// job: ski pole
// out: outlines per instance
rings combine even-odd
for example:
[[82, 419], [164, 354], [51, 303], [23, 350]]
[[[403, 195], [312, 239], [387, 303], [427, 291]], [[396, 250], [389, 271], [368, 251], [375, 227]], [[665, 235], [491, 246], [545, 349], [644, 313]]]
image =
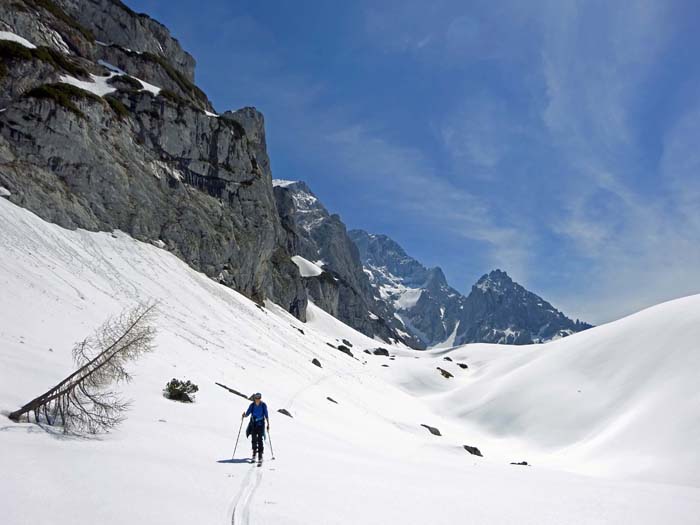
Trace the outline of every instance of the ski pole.
[[241, 423], [239, 429], [237, 438], [232, 456], [231, 460], [232, 459], [233, 460], [235, 456], [235, 454], [239, 440], [244, 419], [242, 416], [241, 421]]
[[271, 452], [272, 456], [272, 460], [276, 459], [275, 458], [274, 452], [272, 444], [271, 435], [268, 427], [268, 436]]

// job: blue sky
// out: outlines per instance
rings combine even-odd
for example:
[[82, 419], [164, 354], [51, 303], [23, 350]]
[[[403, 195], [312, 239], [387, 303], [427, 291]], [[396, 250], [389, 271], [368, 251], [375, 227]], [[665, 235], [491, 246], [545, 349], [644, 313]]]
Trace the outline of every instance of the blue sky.
[[259, 1], [127, 0], [128, 5], [165, 23], [197, 61], [197, 80], [219, 111], [251, 105], [265, 113], [273, 177], [306, 180], [331, 211], [339, 213], [348, 227], [388, 234], [425, 265], [441, 265], [452, 285], [466, 292], [478, 277], [496, 266], [570, 315], [597, 324], [671, 298], [700, 292], [700, 64], [699, 3], [690, 1], [441, 1]]

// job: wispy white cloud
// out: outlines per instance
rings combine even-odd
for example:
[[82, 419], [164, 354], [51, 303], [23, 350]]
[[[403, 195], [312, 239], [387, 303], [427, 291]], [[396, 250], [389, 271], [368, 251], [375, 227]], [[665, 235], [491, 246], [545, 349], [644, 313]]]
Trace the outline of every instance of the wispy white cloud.
[[433, 161], [420, 150], [390, 143], [361, 125], [339, 129], [326, 135], [330, 155], [338, 162], [338, 175], [347, 176], [366, 184], [368, 204], [388, 206], [407, 217], [434, 225], [444, 233], [483, 243], [484, 251], [480, 256], [489, 267], [498, 266], [508, 268], [523, 279], [527, 277], [530, 253], [529, 246], [533, 241], [531, 233], [524, 228], [515, 228], [502, 221], [497, 211], [490, 204], [459, 185], [453, 183], [436, 171]]
[[[521, 131], [519, 122], [509, 113], [504, 102], [491, 95], [483, 94], [471, 97], [445, 117], [440, 129], [440, 135], [446, 150], [455, 163], [457, 170], [481, 177], [491, 178], [495, 174], [493, 170], [518, 140]], [[486, 171], [473, 168], [486, 168]]]

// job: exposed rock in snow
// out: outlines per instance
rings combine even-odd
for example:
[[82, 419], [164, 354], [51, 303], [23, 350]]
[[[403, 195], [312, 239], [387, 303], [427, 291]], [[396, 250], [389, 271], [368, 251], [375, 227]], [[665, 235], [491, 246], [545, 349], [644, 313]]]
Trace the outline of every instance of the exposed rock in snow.
[[430, 433], [436, 436], [442, 436], [442, 435], [439, 429], [435, 427], [425, 424], [421, 424], [421, 426], [422, 426], [429, 430]]
[[336, 349], [342, 352], [351, 357], [355, 357], [354, 356], [352, 352], [347, 346], [343, 345], [338, 345]]
[[441, 375], [445, 378], [447, 379], [455, 377], [450, 372], [440, 367], [436, 367], [439, 372], [440, 370]]
[[484, 457], [483, 456], [479, 449], [476, 447], [471, 446], [467, 445], [463, 445], [464, 449], [470, 453], [470, 454], [475, 455], [480, 457]]

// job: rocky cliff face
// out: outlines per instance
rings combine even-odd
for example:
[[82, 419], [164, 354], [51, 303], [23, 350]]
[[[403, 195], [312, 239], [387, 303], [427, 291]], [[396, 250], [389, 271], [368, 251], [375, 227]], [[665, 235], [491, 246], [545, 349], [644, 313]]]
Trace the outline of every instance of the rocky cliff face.
[[587, 329], [590, 325], [569, 319], [547, 302], [511, 280], [505, 272], [496, 270], [484, 276], [473, 286], [470, 294], [466, 297], [448, 285], [440, 268], [427, 268], [411, 257], [394, 241], [387, 236], [371, 234], [361, 230], [353, 230], [348, 233], [358, 247], [365, 271], [383, 301], [393, 308], [403, 323], [406, 331], [412, 334], [426, 346], [450, 346], [479, 342], [510, 344], [527, 344], [547, 341]]
[[317, 305], [344, 322], [369, 336], [389, 341], [401, 340], [414, 347], [422, 347], [420, 341], [411, 335], [395, 317], [393, 307], [380, 299], [364, 271], [357, 247], [348, 234], [345, 226], [338, 215], [330, 214], [324, 206], [304, 182], [275, 181], [275, 194], [282, 223], [287, 233], [287, 245], [289, 250], [322, 268], [323, 272], [318, 275], [305, 277], [304, 282], [310, 297]]
[[63, 227], [96, 230], [120, 229], [141, 240], [154, 242], [178, 255], [195, 268], [259, 301], [270, 298], [304, 320], [307, 294], [287, 246], [287, 237], [276, 209], [262, 115], [251, 107], [214, 116], [206, 95], [194, 85], [194, 61], [161, 24], [135, 13], [116, 0], [13, 0], [0, 5], [0, 31], [12, 32], [23, 39], [0, 40], [0, 185], [9, 190], [12, 201]]
[[373, 287], [377, 290], [382, 300], [392, 307], [404, 326], [404, 330], [418, 338], [424, 346], [433, 346], [444, 343], [448, 346], [453, 342], [464, 298], [459, 292], [449, 286], [440, 268], [427, 268], [406, 253], [395, 241], [384, 235], [370, 234], [362, 230], [350, 230], [349, 235], [358, 247], [365, 270]]
[[456, 337], [457, 343], [482, 342], [508, 344], [526, 344], [542, 342], [562, 337], [590, 328], [589, 324], [571, 320], [545, 300], [516, 283], [502, 270], [496, 270], [482, 276], [472, 289], [464, 304]]

